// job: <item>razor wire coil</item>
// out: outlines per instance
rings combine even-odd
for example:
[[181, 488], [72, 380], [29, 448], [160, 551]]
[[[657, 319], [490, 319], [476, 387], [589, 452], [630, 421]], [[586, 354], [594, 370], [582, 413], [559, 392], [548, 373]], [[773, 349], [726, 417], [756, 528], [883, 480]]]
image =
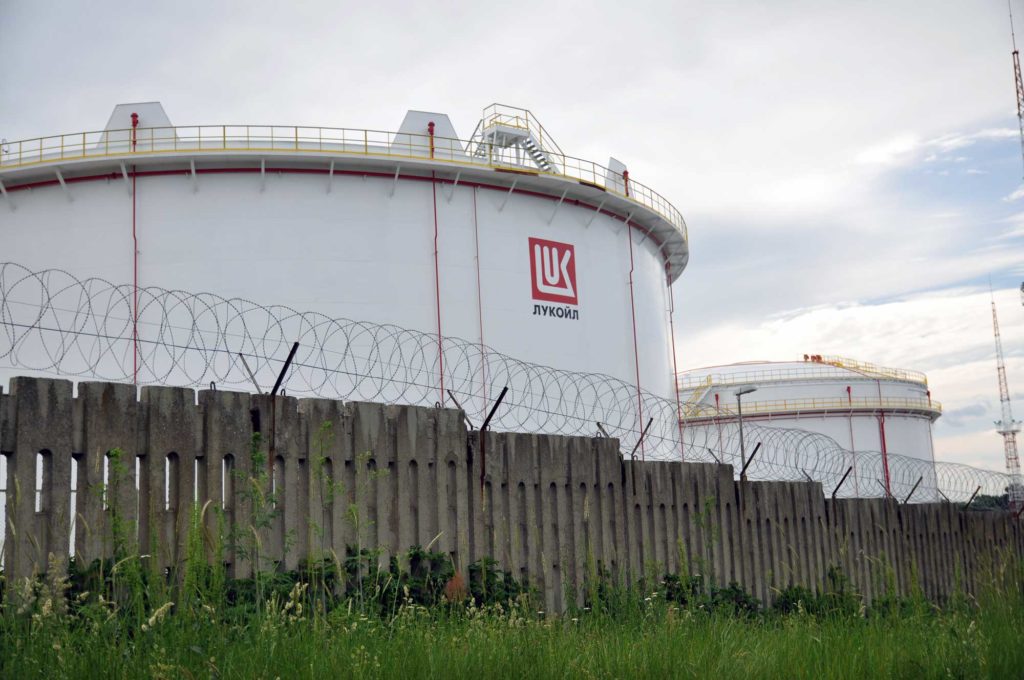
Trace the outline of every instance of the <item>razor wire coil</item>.
[[[477, 423], [484, 417], [494, 396], [507, 384], [509, 393], [493, 421], [492, 429], [594, 437], [598, 422], [630, 452], [650, 418], [652, 424], [643, 440], [643, 458], [728, 463], [738, 474], [742, 463], [736, 422], [718, 422], [714, 435], [708, 427], [688, 427], [688, 420], [714, 418], [715, 412], [692, 407], [681, 420], [676, 403], [609, 375], [569, 371], [520, 360], [475, 342], [407, 329], [395, 325], [356, 321], [212, 294], [112, 283], [100, 278], [79, 279], [63, 269], [33, 270], [15, 263], [0, 263], [0, 364], [4, 366], [62, 376], [132, 383], [137, 350], [138, 383], [194, 387], [217, 386], [250, 391], [252, 384], [239, 356], [244, 356], [260, 384], [272, 384], [294, 340], [300, 346], [284, 385], [290, 395], [417, 405], [447, 401], [439, 389], [443, 357], [445, 386]], [[1008, 475], [954, 463], [937, 463], [891, 453], [847, 450], [827, 436], [803, 430], [748, 423], [743, 428], [749, 451], [761, 444], [746, 473], [751, 480], [818, 480], [830, 494], [851, 467], [855, 470], [842, 487], [840, 496], [881, 496], [887, 492], [883, 481], [888, 462], [889, 490], [901, 502], [918, 485], [912, 500], [965, 500], [980, 486], [984, 494], [999, 496], [1007, 490]]]

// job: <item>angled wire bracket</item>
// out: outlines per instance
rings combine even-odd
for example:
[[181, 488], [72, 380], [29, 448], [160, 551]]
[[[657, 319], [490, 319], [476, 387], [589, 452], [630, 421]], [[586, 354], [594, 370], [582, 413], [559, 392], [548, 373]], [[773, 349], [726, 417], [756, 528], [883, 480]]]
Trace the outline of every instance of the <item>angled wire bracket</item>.
[[510, 197], [515, 190], [518, 182], [518, 178], [515, 178], [513, 182], [500, 206], [498, 210], [499, 213], [502, 212]]
[[453, 198], [455, 192], [459, 183], [461, 176], [461, 169], [456, 174], [456, 176], [454, 180], [450, 191], [447, 198], [447, 202], [450, 203]]
[[845, 482], [853, 470], [853, 466], [849, 466], [841, 479], [833, 491], [831, 495], [832, 500], [835, 500], [838, 492]]

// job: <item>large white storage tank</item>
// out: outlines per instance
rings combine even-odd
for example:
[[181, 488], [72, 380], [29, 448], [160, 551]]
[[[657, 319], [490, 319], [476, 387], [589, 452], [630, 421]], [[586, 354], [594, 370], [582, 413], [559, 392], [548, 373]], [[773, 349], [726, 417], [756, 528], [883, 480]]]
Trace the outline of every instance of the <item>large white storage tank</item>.
[[[659, 194], [631, 177], [624, 165], [613, 159], [603, 165], [565, 155], [529, 111], [496, 105], [487, 108], [474, 133], [461, 139], [446, 114], [409, 111], [395, 132], [338, 128], [226, 125], [174, 127], [159, 102], [118, 105], [104, 130], [5, 143], [0, 161], [0, 245], [6, 330], [0, 343], [0, 385], [13, 374], [75, 375], [171, 384], [207, 384], [210, 372], [155, 351], [162, 343], [193, 342], [215, 326], [238, 324], [238, 315], [223, 302], [249, 301], [337, 319], [365, 321], [465, 340], [538, 365], [612, 376], [663, 398], [675, 398], [670, 286], [687, 265], [686, 226], [678, 210]], [[149, 324], [155, 312], [128, 300], [132, 318], [117, 319], [131, 346], [79, 361], [57, 337], [47, 339], [40, 328], [72, 325], [88, 301], [66, 302], [48, 312], [60, 319], [39, 319], [32, 311], [60, 285], [51, 270], [61, 270], [80, 282], [94, 277], [131, 290], [135, 299], [149, 287], [216, 296], [208, 311], [164, 309], [159, 320]], [[450, 403], [446, 390], [455, 370], [482, 372], [464, 379], [483, 386], [486, 366], [445, 366], [438, 356], [386, 357], [379, 361], [417, 361], [426, 367], [414, 377], [420, 401]], [[270, 386], [291, 342], [287, 336], [271, 348], [251, 346], [258, 382]], [[481, 413], [489, 396], [483, 388], [459, 395], [470, 412]], [[246, 388], [249, 379], [236, 370], [229, 386]], [[22, 328], [34, 325], [36, 334], [28, 339]]]
[[[856, 468], [858, 452], [880, 453], [897, 468], [902, 456], [924, 462], [924, 466], [913, 464], [913, 470], [922, 471], [926, 488], [934, 485], [934, 460], [932, 425], [941, 413], [941, 404], [932, 398], [925, 374], [914, 371], [891, 368], [837, 356], [806, 355], [802, 361], [788, 362], [753, 361], [681, 371], [678, 377], [685, 444], [692, 449], [728, 449], [742, 409], [743, 424], [795, 429], [824, 435], [851, 454], [848, 463]], [[794, 459], [795, 468], [808, 463]], [[877, 472], [883, 485], [886, 472]]]

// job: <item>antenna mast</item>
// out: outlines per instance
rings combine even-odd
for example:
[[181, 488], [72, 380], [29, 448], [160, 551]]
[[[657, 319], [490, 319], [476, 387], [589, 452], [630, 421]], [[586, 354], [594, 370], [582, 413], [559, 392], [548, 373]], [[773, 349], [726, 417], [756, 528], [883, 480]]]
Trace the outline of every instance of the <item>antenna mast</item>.
[[1016, 45], [1012, 11], [1012, 0], [1008, 0], [1008, 5], [1013, 49], [1012, 54], [1016, 91], [1017, 112], [1019, 124], [1021, 140], [1022, 162], [1024, 162], [1024, 80], [1022, 80], [1022, 76], [1019, 58], [1019, 53]]
[[1017, 448], [1016, 434], [1020, 431], [1020, 422], [1013, 419], [1004, 358], [994, 296], [991, 301], [997, 362], [997, 372], [1000, 392], [1001, 414], [1001, 421], [996, 421], [997, 431], [1003, 438], [1007, 470], [1009, 477], [1008, 495], [1010, 510], [1015, 512], [1021, 509], [1024, 499], [1024, 486], [1022, 482], [1021, 471]]

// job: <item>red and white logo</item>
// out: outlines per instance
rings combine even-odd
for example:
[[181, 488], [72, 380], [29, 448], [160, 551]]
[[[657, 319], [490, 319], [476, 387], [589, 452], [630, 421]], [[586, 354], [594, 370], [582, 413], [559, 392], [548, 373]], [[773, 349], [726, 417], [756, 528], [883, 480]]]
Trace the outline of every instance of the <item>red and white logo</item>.
[[551, 241], [530, 237], [529, 242], [531, 270], [532, 298], [538, 300], [576, 305], [578, 301], [574, 247], [570, 244]]

